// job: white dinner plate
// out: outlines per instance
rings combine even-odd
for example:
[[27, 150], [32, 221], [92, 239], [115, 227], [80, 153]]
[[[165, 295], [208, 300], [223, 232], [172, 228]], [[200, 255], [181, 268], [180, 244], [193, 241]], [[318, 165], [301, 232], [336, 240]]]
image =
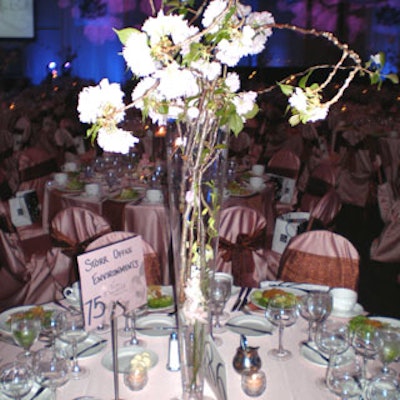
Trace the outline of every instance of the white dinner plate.
[[341, 318], [352, 318], [358, 315], [359, 315], [363, 314], [364, 310], [362, 306], [358, 302], [351, 311], [344, 311], [332, 309], [331, 316]]
[[[303, 344], [300, 347], [300, 354], [306, 359], [316, 365], [327, 367], [327, 361], [319, 354], [320, 352], [317, 348], [316, 344], [313, 342], [309, 342], [309, 347]], [[354, 350], [350, 347], [343, 355], [343, 357], [350, 357], [354, 355]], [[312, 350], [313, 347], [316, 351]], [[343, 358], [344, 361], [347, 358]]]
[[387, 324], [395, 328], [400, 328], [400, 320], [398, 319], [387, 317], [379, 317], [371, 316], [370, 319], [375, 320], [377, 320], [385, 324]]
[[[25, 312], [34, 307], [36, 307], [33, 305], [27, 305], [23, 306], [20, 306], [12, 308], [6, 310], [0, 314], [0, 330], [7, 331], [5, 332], [10, 332], [10, 326], [7, 322], [9, 318], [12, 314], [21, 312]], [[46, 311], [52, 310], [56, 310], [56, 307], [49, 305], [42, 305], [43, 309]]]
[[[78, 359], [82, 359], [90, 357], [99, 353], [105, 348], [107, 344], [102, 337], [98, 336], [94, 334], [89, 334], [87, 338], [82, 342], [77, 344], [77, 349]], [[71, 349], [71, 345], [64, 342], [56, 338], [56, 347], [65, 350], [67, 354], [70, 358], [72, 355]], [[98, 342], [100, 344], [95, 346]], [[86, 352], [85, 349], [89, 349]]]
[[[151, 360], [151, 364], [150, 368], [152, 368], [157, 364], [158, 360], [158, 355], [154, 351], [138, 346], [133, 346], [129, 347], [118, 348], [118, 372], [123, 373], [129, 370], [130, 366], [130, 362], [135, 355], [145, 352], [149, 354]], [[104, 355], [101, 362], [104, 367], [113, 372], [113, 356], [111, 351]]]
[[[174, 300], [173, 303], [170, 305], [165, 307], [161, 307], [153, 308], [149, 306], [148, 307], [148, 311], [153, 312], [163, 312], [169, 310], [174, 307]], [[161, 286], [160, 288], [162, 295], [167, 295], [172, 297], [173, 300], [173, 290], [172, 286]]]
[[255, 293], [260, 292], [262, 292], [266, 290], [275, 289], [279, 289], [285, 291], [285, 292], [294, 294], [296, 296], [301, 296], [307, 293], [302, 290], [289, 287], [275, 287], [269, 288], [268, 287], [261, 289], [257, 289], [253, 291], [252, 292], [250, 296], [250, 302], [258, 308], [264, 310], [267, 308], [263, 306], [258, 303], [254, 298]]
[[175, 318], [166, 315], [156, 314], [152, 314], [137, 319], [136, 324], [137, 332], [144, 335], [151, 336], [168, 336], [172, 332], [177, 330]]
[[249, 336], [260, 336], [268, 334], [272, 332], [274, 328], [272, 324], [267, 321], [265, 317], [254, 315], [242, 315], [231, 318], [227, 321], [226, 326], [229, 330], [235, 333], [242, 334]]

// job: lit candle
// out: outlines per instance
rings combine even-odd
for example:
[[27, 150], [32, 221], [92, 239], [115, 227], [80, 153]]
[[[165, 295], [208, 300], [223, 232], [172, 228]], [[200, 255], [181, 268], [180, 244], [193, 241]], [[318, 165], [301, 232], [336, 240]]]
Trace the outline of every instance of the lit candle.
[[266, 387], [266, 377], [263, 371], [260, 370], [256, 372], [244, 372], [242, 375], [242, 380], [241, 382], [243, 391], [250, 397], [256, 397], [261, 395], [265, 391]]
[[124, 379], [125, 384], [132, 390], [135, 391], [141, 390], [146, 384], [148, 379], [147, 370], [146, 366], [142, 363], [136, 363], [130, 367], [130, 371], [125, 374]]

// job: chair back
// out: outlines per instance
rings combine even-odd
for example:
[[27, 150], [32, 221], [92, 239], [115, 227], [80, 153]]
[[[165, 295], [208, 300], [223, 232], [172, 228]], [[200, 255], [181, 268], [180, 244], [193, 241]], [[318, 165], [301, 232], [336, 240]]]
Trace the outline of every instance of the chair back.
[[50, 233], [56, 244], [67, 249], [67, 251], [71, 256], [76, 255], [84, 250], [88, 244], [97, 238], [111, 231], [111, 226], [105, 218], [91, 210], [81, 207], [69, 207], [58, 212], [53, 218], [50, 225]]
[[251, 287], [258, 287], [259, 282], [266, 279], [268, 266], [266, 260], [266, 229], [267, 223], [265, 218], [257, 211], [251, 208], [243, 206], [233, 206], [222, 210], [221, 213], [219, 233], [219, 244], [217, 254], [217, 261], [216, 270], [222, 272], [227, 272], [233, 275], [235, 285]]
[[274, 153], [271, 157], [267, 165], [267, 172], [297, 180], [301, 166], [301, 162], [299, 157], [294, 153], [290, 150], [286, 149], [281, 149]]
[[[145, 273], [147, 285], [160, 285], [162, 284], [160, 263], [158, 257], [153, 248], [149, 243], [142, 238], [142, 246], [143, 250], [144, 262]], [[103, 235], [99, 237], [92, 242], [87, 246], [86, 251], [92, 250], [129, 238], [137, 236], [136, 234], [130, 232], [120, 231], [115, 231]]]
[[312, 226], [312, 221], [316, 219], [322, 223], [325, 228], [329, 227], [332, 222], [341, 210], [342, 206], [342, 202], [340, 197], [334, 189], [331, 189], [319, 200], [310, 212], [309, 226]]
[[357, 250], [349, 240], [338, 234], [325, 230], [316, 230], [303, 233], [293, 237], [285, 249], [280, 260], [280, 264], [278, 278], [285, 281], [304, 282], [326, 285], [333, 287], [345, 287], [357, 290], [358, 285], [359, 269], [359, 255]]

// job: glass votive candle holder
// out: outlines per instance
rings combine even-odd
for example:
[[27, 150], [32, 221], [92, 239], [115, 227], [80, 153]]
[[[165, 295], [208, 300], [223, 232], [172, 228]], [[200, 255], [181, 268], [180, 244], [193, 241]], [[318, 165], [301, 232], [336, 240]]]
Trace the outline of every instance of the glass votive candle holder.
[[147, 369], [144, 363], [134, 363], [129, 370], [129, 371], [124, 374], [124, 383], [130, 390], [134, 391], [138, 391], [144, 388], [147, 383], [148, 379]]
[[241, 378], [241, 383], [242, 389], [244, 393], [251, 397], [257, 397], [261, 395], [265, 391], [266, 387], [266, 377], [265, 373], [261, 370], [255, 372], [247, 371], [243, 372]]

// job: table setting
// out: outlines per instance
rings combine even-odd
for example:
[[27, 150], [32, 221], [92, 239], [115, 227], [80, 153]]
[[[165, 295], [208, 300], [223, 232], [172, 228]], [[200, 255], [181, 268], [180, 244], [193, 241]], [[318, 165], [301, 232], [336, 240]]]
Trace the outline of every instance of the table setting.
[[[263, 282], [262, 288], [240, 288], [233, 286], [227, 300], [217, 304], [214, 309], [219, 316], [221, 329], [216, 329], [214, 316], [212, 335], [223, 340], [215, 347], [224, 362], [227, 376], [226, 390], [228, 399], [255, 397], [314, 399], [334, 399], [345, 395], [341, 392], [342, 366], [354, 363], [359, 367], [359, 383], [355, 382], [357, 394], [347, 398], [372, 400], [371, 393], [378, 393], [382, 386], [398, 388], [400, 349], [400, 321], [389, 318], [368, 316], [365, 312], [355, 317], [334, 317], [331, 290], [323, 286], [303, 284], [307, 291], [298, 288], [294, 282]], [[30, 347], [34, 361], [43, 349], [54, 349], [56, 360], [66, 358], [69, 366], [68, 378], [62, 377], [59, 386], [50, 386], [39, 377], [30, 378], [30, 391], [26, 394], [20, 393], [21, 399], [48, 400], [56, 391], [58, 400], [79, 398], [83, 395], [102, 400], [113, 398], [113, 366], [112, 337], [110, 330], [94, 329], [87, 331], [81, 326], [82, 314], [76, 312], [76, 299], [66, 297], [58, 302], [39, 306], [26, 306], [8, 310], [0, 315], [0, 349], [2, 356], [1, 367], [16, 359], [21, 369], [28, 361], [17, 359], [23, 348], [14, 339], [10, 321], [14, 316], [42, 314], [48, 318], [51, 313], [60, 313], [63, 317], [53, 324], [55, 335], [54, 345], [43, 325], [41, 332], [33, 335]], [[128, 398], [134, 390], [137, 399], [162, 397], [168, 399], [179, 396], [180, 376], [171, 350], [177, 330], [172, 290], [171, 286], [149, 287], [147, 306], [137, 310], [134, 323], [130, 312], [118, 317], [117, 347], [119, 388], [121, 397]], [[362, 339], [366, 340], [366, 335], [359, 334], [357, 342], [354, 332], [377, 325], [376, 346], [373, 353], [363, 352]], [[205, 397], [217, 399], [210, 383], [205, 384]], [[254, 353], [255, 360], [247, 364], [242, 358]], [[2, 382], [0, 399], [9, 398]], [[238, 372], [238, 357], [247, 367]], [[363, 373], [363, 358], [367, 360]], [[11, 398], [19, 398], [13, 391]], [[135, 336], [139, 342], [130, 340]]]

